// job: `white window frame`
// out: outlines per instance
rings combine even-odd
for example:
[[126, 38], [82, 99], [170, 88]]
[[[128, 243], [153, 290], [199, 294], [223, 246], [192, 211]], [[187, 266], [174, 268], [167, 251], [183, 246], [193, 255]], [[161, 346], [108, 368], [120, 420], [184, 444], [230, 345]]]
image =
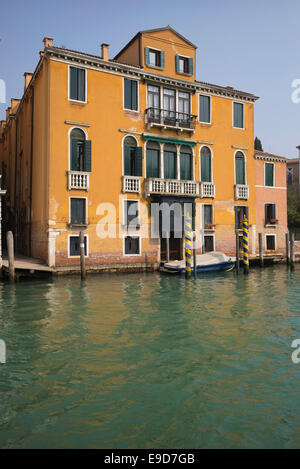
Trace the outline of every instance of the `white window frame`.
[[[140, 225], [140, 200], [138, 199], [124, 198], [123, 203], [123, 226], [128, 230], [128, 225], [126, 222], [126, 211], [125, 207], [127, 202], [136, 202], [138, 206], [138, 211], [137, 209], [138, 215], [137, 217], [138, 223], [136, 224]], [[129, 232], [131, 233], [138, 230], [131, 230]]]
[[[232, 127], [235, 129], [241, 130], [245, 130], [245, 103], [241, 101], [234, 100], [233, 102], [232, 100]], [[244, 105], [243, 106], [243, 127], [235, 127], [234, 124], [234, 105], [235, 103]]]
[[[140, 234], [129, 234], [127, 233], [123, 235], [123, 256], [126, 257], [140, 257], [142, 252], [142, 239]], [[139, 238], [139, 253], [137, 254], [126, 254], [125, 251], [125, 238], [126, 238], [129, 237]]]
[[[139, 80], [132, 78], [128, 76], [129, 77], [123, 77], [122, 83], [123, 89], [123, 110], [126, 111], [132, 112], [139, 113], [139, 104], [140, 106], [139, 100], [140, 102], [139, 95]], [[125, 79], [138, 82], [137, 83], [137, 110], [136, 110], [125, 108]]]
[[[199, 121], [200, 123], [206, 125], [211, 125], [212, 123], [212, 96], [208, 94], [204, 93], [199, 93], [198, 98], [198, 105], [199, 113], [198, 111]], [[200, 96], [210, 97], [210, 120], [209, 122], [201, 121], [200, 118]]]
[[[75, 65], [68, 65], [68, 101], [73, 102], [71, 103], [87, 104], [87, 69], [83, 67], [78, 67], [78, 66], [74, 64]], [[72, 99], [70, 97], [70, 68], [77, 68], [85, 71], [85, 101], [78, 100]]]
[[205, 243], [205, 237], [209, 237], [208, 236], [213, 238], [213, 251], [210, 252], [214, 252], [215, 250], [215, 233], [204, 233], [203, 231], [202, 247], [202, 253], [205, 254], [206, 252], [204, 251]]
[[71, 134], [72, 130], [77, 129], [81, 130], [84, 132], [85, 136], [85, 140], [88, 140], [88, 135], [87, 131], [83, 128], [79, 126], [72, 126], [68, 131], [68, 170], [71, 171]]
[[[145, 63], [146, 67], [155, 69], [162, 70], [164, 69], [164, 67], [150, 64], [146, 64]], [[152, 47], [144, 46], [149, 48], [149, 54], [151, 50], [158, 52], [165, 52], [161, 49], [158, 49], [151, 46]]]
[[275, 239], [275, 246], [274, 251], [278, 250], [277, 249], [277, 240], [276, 233], [265, 233], [265, 251], [271, 251], [267, 249], [267, 236], [273, 236]]
[[88, 205], [87, 200], [88, 202], [88, 197], [82, 196], [70, 196], [69, 199], [69, 225], [71, 225], [71, 199], [85, 199], [85, 223], [82, 225], [87, 225], [88, 217]]
[[212, 224], [214, 224], [214, 204], [210, 203], [201, 203], [201, 227], [203, 230], [208, 230], [206, 229], [205, 229], [204, 218], [204, 206], [206, 205], [210, 205], [212, 208]]
[[[81, 258], [80, 257], [80, 255], [70, 255], [70, 238], [73, 237], [79, 237], [80, 235], [76, 233], [74, 235], [74, 233], [68, 235], [68, 258], [75, 259]], [[89, 256], [89, 236], [88, 234], [84, 234], [84, 238], [86, 238], [86, 247], [87, 247], [86, 251], [87, 251], [85, 256], [83, 257], [88, 258]]]
[[[193, 69], [194, 67], [194, 58], [189, 56], [187, 56], [180, 54], [176, 54], [179, 56], [179, 60], [181, 58], [188, 59], [192, 59], [193, 61]], [[186, 72], [184, 72], [176, 71], [176, 73], [182, 75], [187, 76], [191, 76], [193, 75]]]

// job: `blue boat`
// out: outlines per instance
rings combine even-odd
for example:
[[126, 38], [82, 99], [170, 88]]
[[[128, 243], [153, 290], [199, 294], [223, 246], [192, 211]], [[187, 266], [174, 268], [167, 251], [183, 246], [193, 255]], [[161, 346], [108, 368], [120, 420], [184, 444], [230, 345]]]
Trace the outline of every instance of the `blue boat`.
[[[197, 273], [223, 271], [229, 271], [233, 269], [235, 265], [235, 258], [228, 257], [224, 253], [216, 251], [196, 256], [197, 268]], [[161, 272], [172, 274], [185, 274], [185, 260], [179, 261], [172, 261], [164, 264]]]

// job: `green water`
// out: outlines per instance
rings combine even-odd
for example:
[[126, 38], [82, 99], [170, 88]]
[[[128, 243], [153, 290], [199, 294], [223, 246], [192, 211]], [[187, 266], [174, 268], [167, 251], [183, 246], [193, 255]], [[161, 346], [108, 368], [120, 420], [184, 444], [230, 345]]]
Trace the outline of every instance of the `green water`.
[[291, 273], [283, 266], [251, 271], [250, 277], [236, 277], [233, 272], [199, 278], [195, 281], [155, 274], [103, 275], [89, 277], [85, 284], [77, 277], [22, 283], [16, 285], [0, 284], [0, 337], [7, 343], [7, 364], [0, 364], [0, 447], [41, 448], [288, 448], [300, 447], [300, 366], [291, 362], [291, 342], [300, 336], [300, 267]]

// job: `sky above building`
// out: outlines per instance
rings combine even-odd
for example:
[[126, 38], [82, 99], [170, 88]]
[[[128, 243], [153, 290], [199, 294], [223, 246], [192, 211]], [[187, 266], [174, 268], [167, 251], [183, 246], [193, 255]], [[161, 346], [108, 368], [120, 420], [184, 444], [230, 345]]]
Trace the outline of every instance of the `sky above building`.
[[[196, 79], [224, 86], [232, 86], [240, 90], [250, 92], [260, 97], [255, 106], [255, 133], [261, 140], [265, 151], [289, 157], [299, 156], [295, 146], [300, 145], [300, 62], [299, 58], [300, 30], [299, 26], [300, 0], [247, 0], [213, 0], [209, 2], [201, 0], [167, 0], [137, 1], [112, 0], [108, 1], [94, 0], [53, 0], [46, 2], [39, 0], [16, 0], [9, 2], [0, 2], [0, 80], [4, 80], [6, 85], [6, 103], [0, 103], [0, 118], [3, 119], [11, 97], [21, 98], [24, 86], [24, 72], [33, 72], [37, 64], [44, 36], [53, 37], [55, 45], [99, 55], [101, 42], [109, 43], [111, 59], [140, 30], [170, 25], [197, 46]], [[292, 92], [299, 100], [298, 104], [292, 100]]]

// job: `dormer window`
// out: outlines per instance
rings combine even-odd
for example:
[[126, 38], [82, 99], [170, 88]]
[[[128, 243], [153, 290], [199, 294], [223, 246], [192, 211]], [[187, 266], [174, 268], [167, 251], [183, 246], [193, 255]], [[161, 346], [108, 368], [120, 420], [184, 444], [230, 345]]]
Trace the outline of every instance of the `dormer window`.
[[152, 67], [159, 68], [163, 69], [165, 60], [164, 59], [164, 52], [160, 50], [154, 49], [147, 47], [145, 47], [145, 65]]
[[180, 74], [191, 75], [193, 74], [193, 59], [191, 58], [178, 55], [176, 55], [176, 72]]

